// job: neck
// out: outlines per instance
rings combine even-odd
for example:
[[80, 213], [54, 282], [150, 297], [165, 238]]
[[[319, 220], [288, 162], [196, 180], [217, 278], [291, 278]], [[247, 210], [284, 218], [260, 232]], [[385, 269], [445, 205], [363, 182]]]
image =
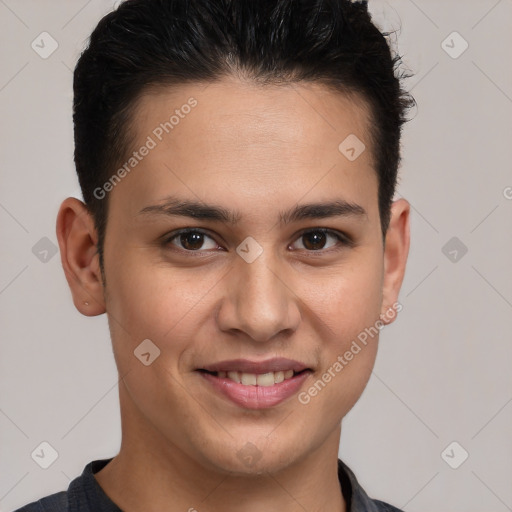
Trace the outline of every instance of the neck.
[[340, 426], [333, 431], [319, 448], [302, 456], [277, 472], [264, 471], [260, 474], [233, 474], [222, 470], [209, 461], [193, 457], [179, 446], [171, 443], [158, 432], [138, 412], [129, 400], [124, 386], [120, 385], [120, 393], [122, 429], [122, 440], [120, 452], [111, 462], [95, 475], [97, 481], [107, 495], [125, 512], [144, 510], [148, 512], [200, 512], [204, 511], [215, 512], [240, 509], [242, 502], [244, 512], [257, 512], [271, 510], [285, 510], [289, 512], [302, 512], [306, 510], [321, 510], [327, 512], [347, 512], [338, 477], [337, 457], [341, 430]]

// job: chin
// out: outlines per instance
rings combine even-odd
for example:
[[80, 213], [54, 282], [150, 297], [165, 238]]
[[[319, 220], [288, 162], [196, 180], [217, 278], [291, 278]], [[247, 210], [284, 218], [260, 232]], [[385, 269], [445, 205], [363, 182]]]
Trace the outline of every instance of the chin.
[[[222, 472], [226, 472], [234, 476], [260, 475], [266, 473], [276, 473], [288, 466], [292, 462], [291, 452], [288, 448], [278, 441], [279, 451], [270, 445], [267, 438], [265, 442], [259, 441], [246, 441], [235, 443], [230, 447], [221, 448], [216, 456], [207, 456], [208, 462]], [[296, 449], [293, 453], [297, 455]]]

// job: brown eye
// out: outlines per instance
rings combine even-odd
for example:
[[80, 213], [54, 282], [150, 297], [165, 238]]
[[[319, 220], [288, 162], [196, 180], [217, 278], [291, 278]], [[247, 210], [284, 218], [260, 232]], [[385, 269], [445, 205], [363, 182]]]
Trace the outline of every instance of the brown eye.
[[[213, 239], [205, 233], [199, 230], [193, 230], [183, 230], [173, 235], [166, 240], [165, 244], [169, 244], [176, 245], [180, 249], [191, 252], [197, 252], [202, 249], [214, 249], [218, 246]], [[205, 239], [209, 239], [213, 242], [210, 247], [204, 247]]]
[[[303, 247], [297, 247], [300, 249], [304, 249], [308, 251], [319, 251], [329, 249], [338, 245], [350, 245], [350, 241], [348, 239], [332, 230], [324, 229], [314, 229], [301, 234], [298, 240], [303, 240]], [[333, 239], [338, 242], [325, 247], [329, 240], [329, 239]]]
[[327, 235], [323, 232], [309, 232], [302, 235], [302, 240], [303, 238], [305, 248], [309, 250], [318, 250], [324, 248], [327, 239]]

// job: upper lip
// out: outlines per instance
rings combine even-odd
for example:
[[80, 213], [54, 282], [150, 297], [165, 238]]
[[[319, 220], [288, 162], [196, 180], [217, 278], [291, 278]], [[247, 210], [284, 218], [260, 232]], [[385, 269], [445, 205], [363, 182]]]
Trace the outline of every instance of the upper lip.
[[221, 361], [198, 369], [212, 372], [227, 371], [238, 371], [246, 373], [263, 374], [263, 373], [292, 370], [295, 372], [300, 372], [306, 369], [311, 369], [308, 365], [298, 361], [286, 358], [274, 358], [262, 361], [253, 361], [246, 359], [238, 359]]

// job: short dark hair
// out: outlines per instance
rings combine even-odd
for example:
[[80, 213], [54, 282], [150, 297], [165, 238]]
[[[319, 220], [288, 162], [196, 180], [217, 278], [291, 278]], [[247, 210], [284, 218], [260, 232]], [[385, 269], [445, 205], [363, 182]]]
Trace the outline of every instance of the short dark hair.
[[401, 80], [407, 75], [399, 70], [400, 55], [393, 55], [386, 39], [391, 33], [381, 33], [373, 23], [366, 2], [352, 2], [348, 0], [126, 0], [99, 22], [91, 35], [88, 47], [81, 54], [74, 72], [74, 96], [73, 113], [76, 168], [85, 204], [93, 216], [98, 235], [97, 249], [103, 274], [103, 247], [108, 211], [108, 198], [98, 199], [93, 192], [112, 176], [113, 170], [125, 160], [134, 136], [131, 119], [137, 99], [150, 86], [165, 86], [190, 82], [211, 82], [240, 72], [261, 84], [317, 82], [343, 93], [360, 95], [369, 105], [372, 118], [369, 128], [379, 186], [379, 209], [383, 238], [387, 232], [400, 159], [400, 136], [407, 109], [414, 105], [414, 99], [401, 88]]

